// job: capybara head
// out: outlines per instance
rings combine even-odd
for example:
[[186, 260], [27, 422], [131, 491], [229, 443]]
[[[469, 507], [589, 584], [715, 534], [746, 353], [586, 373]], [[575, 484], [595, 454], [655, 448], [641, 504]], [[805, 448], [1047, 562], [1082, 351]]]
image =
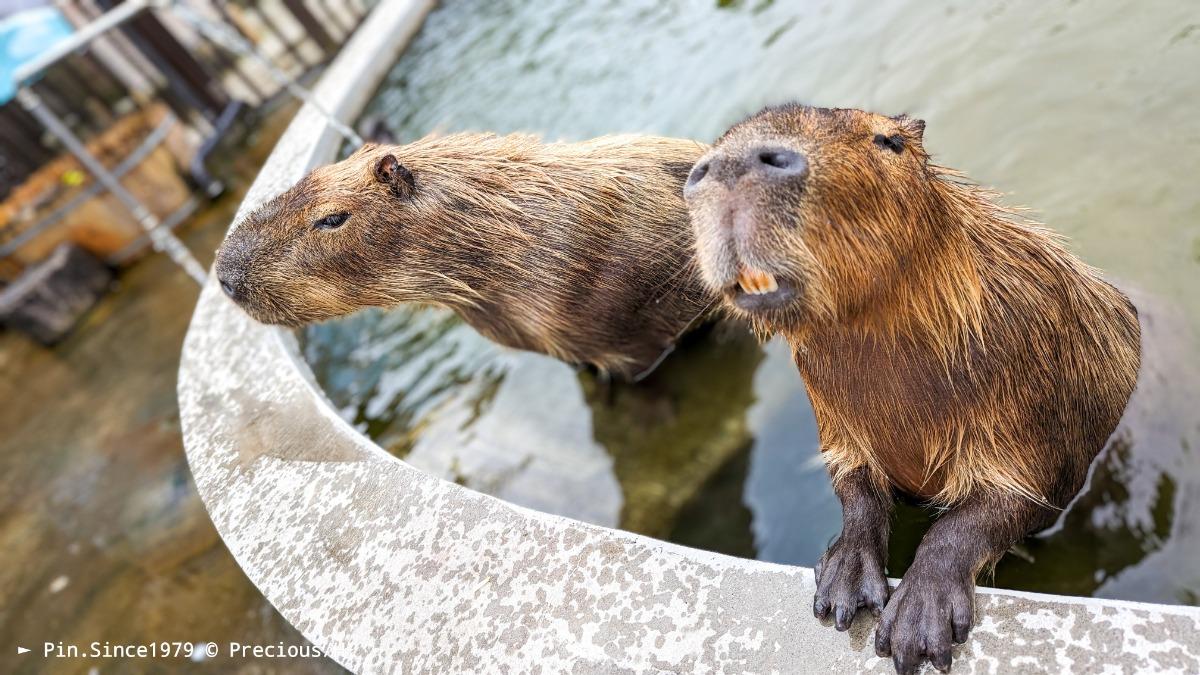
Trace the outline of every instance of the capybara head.
[[437, 227], [428, 227], [422, 213], [429, 201], [420, 194], [433, 177], [427, 174], [420, 177], [391, 153], [369, 143], [342, 162], [315, 169], [291, 188], [251, 213], [230, 234], [218, 252], [216, 270], [223, 291], [259, 321], [293, 326], [341, 315], [365, 306], [392, 304], [404, 300], [402, 289], [434, 283], [437, 272], [422, 261], [438, 258], [426, 254], [439, 245]]
[[847, 319], [869, 305], [905, 271], [905, 263], [921, 242], [936, 236], [927, 184], [933, 178], [922, 143], [924, 122], [905, 116], [892, 117], [856, 110], [787, 105], [766, 109], [729, 129], [696, 164], [684, 187], [696, 239], [697, 254], [705, 283], [758, 326], [798, 325]]
[[232, 230], [218, 253], [216, 271], [224, 292], [260, 321], [294, 326], [345, 314], [364, 307], [412, 303], [440, 305], [454, 310], [481, 333], [502, 344], [627, 374], [652, 366], [688, 326], [715, 303], [692, 263], [692, 234], [681, 191], [687, 173], [706, 147], [692, 141], [650, 136], [607, 136], [575, 143], [544, 143], [534, 136], [462, 133], [427, 137], [405, 145], [367, 145], [339, 163], [316, 169], [290, 189], [254, 211]]

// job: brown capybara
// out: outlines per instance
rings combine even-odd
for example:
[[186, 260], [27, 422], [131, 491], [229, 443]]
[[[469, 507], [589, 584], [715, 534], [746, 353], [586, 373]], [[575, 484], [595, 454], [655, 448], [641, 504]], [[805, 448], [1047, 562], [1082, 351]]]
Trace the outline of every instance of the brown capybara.
[[461, 134], [425, 138], [407, 145], [366, 145], [342, 162], [316, 169], [293, 187], [256, 210], [233, 229], [218, 252], [216, 270], [224, 291], [258, 321], [294, 326], [343, 315], [363, 307], [418, 303], [447, 306], [487, 337], [506, 346], [543, 353], [628, 377], [642, 375], [672, 349], [675, 339], [719, 302], [700, 281], [692, 256], [692, 237], [681, 189], [688, 172], [706, 147], [693, 141], [644, 136], [611, 136], [578, 143], [544, 143], [529, 135]]
[[[704, 281], [762, 333], [780, 333], [789, 340], [818, 420], [821, 447], [843, 508], [843, 531], [816, 566], [815, 614], [845, 630], [860, 607], [883, 614], [875, 635], [877, 653], [892, 656], [898, 672], [913, 672], [926, 657], [941, 671], [951, 667], [951, 643], [963, 642], [972, 623], [974, 578], [1023, 536], [1048, 525], [1082, 486], [1090, 464], [1117, 425], [1134, 386], [1140, 360], [1140, 334], [1136, 311], [1129, 300], [1063, 247], [1055, 236], [995, 204], [994, 195], [931, 163], [922, 146], [924, 122], [851, 110], [788, 105], [766, 110], [731, 128], [695, 166], [685, 186]], [[943, 508], [891, 599], [884, 572], [893, 492]]]

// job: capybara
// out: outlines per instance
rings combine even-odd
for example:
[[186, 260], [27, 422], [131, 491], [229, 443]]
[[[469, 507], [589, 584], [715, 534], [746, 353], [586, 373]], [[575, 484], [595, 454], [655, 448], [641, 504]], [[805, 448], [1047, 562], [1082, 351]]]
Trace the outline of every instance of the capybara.
[[677, 337], [719, 303], [700, 280], [694, 261], [691, 230], [681, 192], [686, 175], [707, 146], [692, 141], [648, 136], [610, 136], [577, 143], [544, 143], [530, 135], [459, 134], [428, 137], [406, 145], [366, 145], [341, 162], [315, 169], [293, 187], [256, 210], [233, 229], [218, 252], [216, 268], [223, 290], [258, 321], [293, 326], [343, 315], [361, 308], [410, 302], [446, 306], [487, 337], [509, 347], [539, 352], [627, 377], [642, 375], [670, 351]]
[[[1136, 311], [1129, 300], [1063, 247], [1056, 236], [996, 204], [994, 194], [933, 163], [923, 149], [923, 121], [850, 110], [786, 105], [765, 110], [729, 129], [695, 166], [685, 186], [703, 279], [736, 313], [749, 319], [761, 334], [778, 333], [788, 338], [818, 421], [821, 448], [843, 509], [843, 530], [817, 564], [814, 614], [845, 630], [860, 607], [881, 615], [874, 645], [881, 656], [891, 655], [898, 672], [913, 672], [926, 657], [940, 670], [950, 669], [952, 643], [964, 642], [973, 621], [974, 578], [1025, 535], [1048, 525], [1082, 486], [1090, 464], [1117, 425], [1134, 387], [1140, 360], [1140, 332]], [[891, 599], [884, 570], [894, 492], [941, 508]]]

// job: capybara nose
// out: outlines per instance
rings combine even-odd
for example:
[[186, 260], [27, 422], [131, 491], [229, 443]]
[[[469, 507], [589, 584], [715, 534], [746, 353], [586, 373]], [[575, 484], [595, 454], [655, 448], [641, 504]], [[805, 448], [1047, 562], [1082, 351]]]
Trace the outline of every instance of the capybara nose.
[[749, 150], [744, 159], [747, 172], [759, 174], [766, 178], [774, 180], [802, 178], [808, 174], [808, 162], [804, 155], [792, 150], [776, 147], [760, 147]]
[[238, 257], [236, 247], [223, 246], [218, 252], [216, 266], [216, 275], [222, 290], [228, 297], [236, 301], [240, 299], [244, 278], [243, 265], [236, 259]]
[[237, 298], [237, 289], [233, 284], [226, 280], [219, 277], [218, 278], [220, 285], [224, 293], [230, 298], [236, 300]]
[[767, 181], [778, 181], [802, 179], [807, 176], [809, 167], [807, 159], [803, 154], [786, 148], [775, 146], [757, 146], [748, 150], [734, 153], [720, 153], [698, 164], [689, 176], [686, 187], [691, 188], [707, 178], [714, 179], [730, 187], [744, 177]]
[[684, 188], [685, 195], [698, 184], [703, 181], [708, 174], [711, 166], [711, 160], [701, 160], [694, 165], [686, 180]]

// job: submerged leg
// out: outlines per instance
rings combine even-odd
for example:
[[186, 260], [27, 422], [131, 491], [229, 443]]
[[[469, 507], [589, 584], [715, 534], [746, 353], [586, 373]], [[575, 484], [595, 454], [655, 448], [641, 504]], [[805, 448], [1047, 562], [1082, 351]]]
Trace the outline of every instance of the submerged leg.
[[881, 656], [892, 656], [897, 673], [915, 673], [923, 658], [928, 658], [934, 667], [944, 672], [951, 668], [951, 644], [965, 642], [973, 620], [975, 579], [978, 573], [997, 560], [1015, 543], [1027, 534], [1050, 523], [1058, 512], [1019, 496], [1003, 494], [978, 494], [952, 509], [939, 518], [923, 538], [914, 560], [887, 606], [876, 632], [876, 651]]
[[832, 612], [837, 630], [844, 631], [849, 627], [858, 609], [866, 607], [879, 616], [888, 599], [888, 587], [884, 573], [892, 505], [892, 496], [871, 479], [865, 466], [853, 471], [835, 483], [834, 489], [843, 507], [843, 527], [840, 535], [823, 555], [815, 568], [816, 588], [814, 599], [814, 613], [818, 619], [826, 619]]

